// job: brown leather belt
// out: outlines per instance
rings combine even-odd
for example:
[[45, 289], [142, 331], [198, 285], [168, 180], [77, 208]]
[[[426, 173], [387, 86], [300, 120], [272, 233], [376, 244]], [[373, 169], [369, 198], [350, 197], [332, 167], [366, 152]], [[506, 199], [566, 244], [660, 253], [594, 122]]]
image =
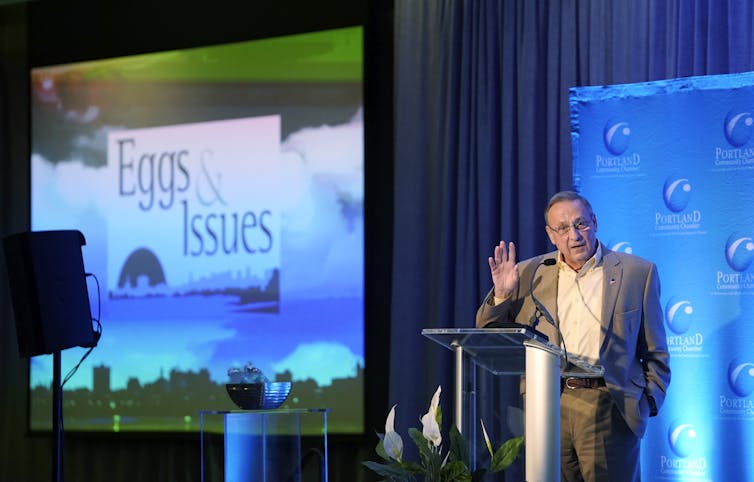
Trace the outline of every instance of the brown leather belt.
[[586, 388], [596, 388], [605, 387], [606, 385], [604, 378], [582, 378], [570, 377], [561, 380], [561, 388], [575, 389]]

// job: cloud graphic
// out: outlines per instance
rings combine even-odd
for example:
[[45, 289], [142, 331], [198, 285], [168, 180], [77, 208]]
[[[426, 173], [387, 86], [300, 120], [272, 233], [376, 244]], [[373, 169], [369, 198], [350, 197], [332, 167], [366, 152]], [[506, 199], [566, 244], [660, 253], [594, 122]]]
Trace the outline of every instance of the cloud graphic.
[[319, 386], [326, 386], [331, 384], [333, 379], [340, 378], [354, 377], [357, 373], [357, 367], [364, 365], [363, 358], [355, 354], [346, 346], [338, 343], [325, 342], [299, 344], [294, 351], [278, 363], [272, 363], [275, 373], [281, 373], [287, 370], [291, 372], [294, 381], [299, 381], [309, 379], [315, 380]]
[[318, 263], [290, 263], [285, 266], [286, 276], [280, 280], [283, 291], [299, 297], [329, 295], [334, 290], [345, 296], [362, 296], [363, 272], [361, 268], [363, 253], [363, 121], [360, 109], [347, 124], [304, 128], [291, 134], [281, 145], [281, 168], [286, 174], [286, 193], [280, 200], [284, 216], [284, 229], [283, 250], [286, 259], [316, 258]]

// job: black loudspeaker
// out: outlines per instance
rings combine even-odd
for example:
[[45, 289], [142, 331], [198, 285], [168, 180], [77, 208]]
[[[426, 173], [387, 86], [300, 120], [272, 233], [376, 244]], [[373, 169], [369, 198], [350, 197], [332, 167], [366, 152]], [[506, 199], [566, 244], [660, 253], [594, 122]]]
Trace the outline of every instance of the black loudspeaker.
[[20, 232], [6, 237], [3, 242], [12, 304], [15, 318], [20, 357], [30, 357], [43, 354], [49, 354], [77, 346], [90, 347], [96, 345], [81, 248], [87, 243], [82, 233], [76, 230]]

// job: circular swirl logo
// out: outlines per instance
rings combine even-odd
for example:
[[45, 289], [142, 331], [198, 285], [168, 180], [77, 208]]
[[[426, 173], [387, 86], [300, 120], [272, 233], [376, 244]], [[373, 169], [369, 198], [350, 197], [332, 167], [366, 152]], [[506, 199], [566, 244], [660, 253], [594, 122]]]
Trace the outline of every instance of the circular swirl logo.
[[668, 442], [673, 452], [680, 457], [686, 457], [695, 451], [697, 444], [697, 432], [693, 424], [676, 422], [671, 423], [668, 432]]
[[725, 249], [725, 255], [727, 262], [732, 269], [739, 272], [745, 271], [750, 265], [754, 259], [754, 241], [751, 237], [742, 235], [739, 233], [734, 233], [727, 239]]
[[609, 152], [615, 155], [622, 155], [627, 149], [629, 144], [629, 140], [631, 132], [629, 123], [612, 118], [605, 124], [603, 135], [603, 139], [606, 147]]
[[620, 241], [614, 244], [611, 244], [611, 250], [617, 252], [621, 252], [629, 254], [632, 254], [633, 250], [632, 246], [631, 246], [630, 242], [626, 241]]
[[740, 397], [746, 397], [754, 391], [754, 363], [742, 360], [741, 358], [737, 357], [730, 362], [728, 369], [728, 382], [733, 392]]
[[668, 326], [675, 334], [682, 334], [688, 331], [692, 323], [694, 309], [689, 300], [680, 300], [672, 297], [668, 302], [665, 309], [665, 315]]
[[667, 208], [673, 212], [679, 212], [686, 208], [690, 200], [692, 188], [688, 178], [672, 176], [667, 178], [663, 187], [663, 199]]
[[747, 112], [740, 112], [736, 110], [732, 110], [727, 113], [725, 120], [724, 129], [725, 137], [730, 144], [735, 147], [740, 147], [747, 143], [751, 137], [754, 126], [754, 119], [751, 113]]

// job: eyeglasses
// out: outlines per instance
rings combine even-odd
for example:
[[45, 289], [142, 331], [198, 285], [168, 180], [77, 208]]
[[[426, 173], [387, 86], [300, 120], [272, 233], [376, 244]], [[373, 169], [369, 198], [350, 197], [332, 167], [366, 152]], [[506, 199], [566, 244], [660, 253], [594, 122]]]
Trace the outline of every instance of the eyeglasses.
[[583, 219], [577, 219], [570, 224], [562, 224], [556, 227], [552, 227], [548, 225], [547, 227], [561, 236], [565, 236], [569, 234], [572, 228], [574, 228], [582, 233], [588, 231], [591, 227], [591, 221]]

